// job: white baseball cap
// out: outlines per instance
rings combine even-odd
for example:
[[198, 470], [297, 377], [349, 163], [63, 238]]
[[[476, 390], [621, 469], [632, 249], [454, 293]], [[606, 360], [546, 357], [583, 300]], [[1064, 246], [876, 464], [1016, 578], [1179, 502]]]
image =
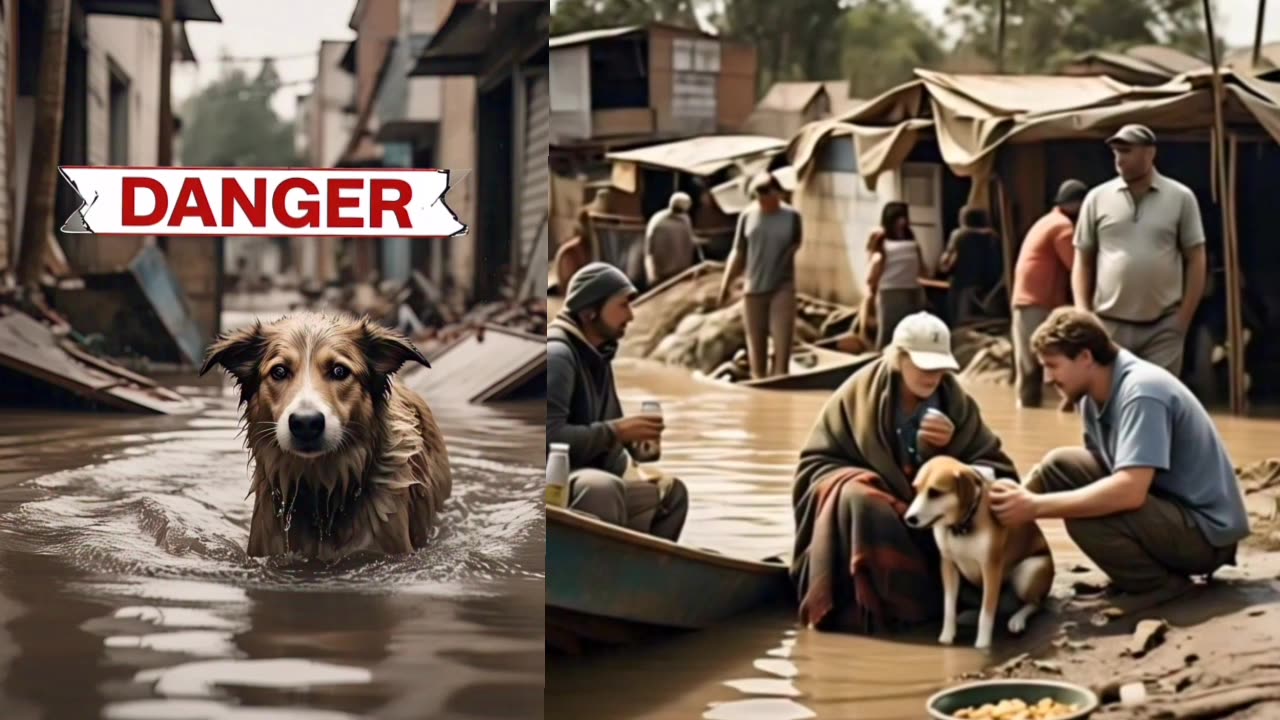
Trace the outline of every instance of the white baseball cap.
[[959, 365], [951, 351], [950, 332], [943, 320], [929, 313], [921, 311], [903, 318], [895, 328], [892, 341], [892, 345], [907, 353], [914, 365], [924, 371], [945, 370], [959, 370]]

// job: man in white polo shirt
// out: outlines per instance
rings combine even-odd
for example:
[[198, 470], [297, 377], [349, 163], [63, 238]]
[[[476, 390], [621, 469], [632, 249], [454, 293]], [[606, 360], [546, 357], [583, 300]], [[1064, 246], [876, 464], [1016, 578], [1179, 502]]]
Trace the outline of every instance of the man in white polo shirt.
[[1108, 139], [1119, 177], [1095, 187], [1085, 198], [1074, 232], [1075, 260], [1072, 272], [1072, 287], [1076, 306], [1097, 313], [1114, 341], [1143, 359], [1163, 367], [1176, 376], [1181, 372], [1186, 334], [1204, 291], [1206, 279], [1205, 237], [1196, 196], [1188, 187], [1159, 173], [1154, 167], [1156, 136], [1148, 127], [1128, 124]]

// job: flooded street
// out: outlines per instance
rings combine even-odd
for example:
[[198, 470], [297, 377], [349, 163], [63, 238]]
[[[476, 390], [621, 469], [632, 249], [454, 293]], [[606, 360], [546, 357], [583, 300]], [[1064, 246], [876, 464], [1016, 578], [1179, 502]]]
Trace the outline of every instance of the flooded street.
[[[927, 628], [917, 637], [888, 640], [799, 631], [790, 613], [775, 613], [735, 621], [730, 625], [642, 648], [607, 652], [584, 658], [557, 657], [548, 663], [546, 711], [549, 717], [648, 718], [705, 718], [709, 720], [799, 720], [816, 717], [861, 720], [916, 720], [925, 698], [958, 674], [979, 670], [992, 660], [964, 646], [945, 648], [936, 645], [936, 628]], [[690, 514], [681, 543], [755, 559], [790, 553], [792, 536], [791, 481], [797, 454], [829, 392], [766, 392], [724, 386], [694, 379], [686, 371], [621, 360], [614, 366], [625, 412], [634, 412], [645, 398], [661, 400], [666, 422], [662, 468], [686, 480], [691, 496]], [[1080, 417], [1049, 410], [1017, 411], [1010, 387], [980, 386], [970, 389], [1023, 474], [1052, 447], [1081, 443]], [[1271, 456], [1280, 423], [1219, 417], [1218, 425], [1238, 466]], [[1067, 568], [1085, 561], [1058, 523], [1044, 523], [1063, 580]], [[1021, 652], [1046, 632], [1048, 623], [1033, 621], [1027, 639], [997, 642], [998, 659]]]
[[296, 561], [250, 559], [245, 553], [250, 513], [247, 456], [238, 433], [233, 391], [211, 375], [196, 386], [179, 383], [178, 390], [201, 401], [202, 411], [185, 418], [6, 411], [0, 421], [0, 717], [149, 719], [258, 718], [488, 718], [541, 707], [543, 687], [543, 622], [544, 522], [540, 498], [544, 406], [539, 402], [496, 409], [429, 398], [448, 441], [455, 487], [432, 545], [408, 558], [320, 567]]

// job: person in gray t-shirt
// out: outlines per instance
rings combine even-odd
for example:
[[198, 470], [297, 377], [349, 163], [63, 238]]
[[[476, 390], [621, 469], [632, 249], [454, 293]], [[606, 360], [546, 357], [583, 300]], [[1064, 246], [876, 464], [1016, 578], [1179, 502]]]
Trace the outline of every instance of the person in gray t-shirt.
[[767, 339], [772, 336], [774, 347], [772, 376], [788, 374], [796, 310], [794, 258], [802, 239], [802, 222], [798, 212], [782, 201], [780, 188], [775, 178], [767, 172], [753, 178], [750, 189], [757, 200], [739, 215], [733, 246], [721, 282], [719, 304], [726, 302], [731, 284], [745, 268], [744, 320], [752, 378], [764, 378], [768, 370]]
[[1141, 125], [1126, 125], [1108, 139], [1119, 176], [1094, 188], [1086, 195], [1075, 228], [1072, 286], [1077, 307], [1098, 313], [1116, 343], [1177, 375], [1181, 373], [1186, 336], [1205, 289], [1207, 264], [1204, 232], [1196, 195], [1186, 185], [1160, 174], [1154, 167], [1156, 135]]
[[1115, 588], [1129, 596], [1115, 601], [1120, 610], [1139, 610], [1178, 596], [1195, 586], [1189, 577], [1210, 575], [1224, 564], [1234, 564], [1237, 544], [1250, 534], [1248, 516], [1233, 464], [1209, 414], [1192, 393], [1168, 371], [1116, 346], [1095, 314], [1065, 306], [1054, 311], [1032, 337], [1032, 347], [1051, 383], [1077, 404], [1084, 422], [1085, 447], [1055, 449], [1030, 472], [1025, 488], [1006, 483], [992, 490], [992, 506], [1001, 522], [1015, 525], [1043, 518], [1064, 518], [1069, 536], [1111, 579]]

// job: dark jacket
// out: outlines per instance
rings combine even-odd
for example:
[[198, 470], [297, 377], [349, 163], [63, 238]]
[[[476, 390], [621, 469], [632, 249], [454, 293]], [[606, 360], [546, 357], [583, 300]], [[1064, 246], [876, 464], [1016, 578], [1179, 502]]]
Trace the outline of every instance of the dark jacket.
[[628, 465], [625, 451], [608, 422], [623, 417], [611, 365], [617, 344], [598, 350], [584, 340], [569, 320], [557, 318], [547, 330], [547, 384], [546, 442], [569, 444], [571, 469], [594, 468], [622, 476]]

